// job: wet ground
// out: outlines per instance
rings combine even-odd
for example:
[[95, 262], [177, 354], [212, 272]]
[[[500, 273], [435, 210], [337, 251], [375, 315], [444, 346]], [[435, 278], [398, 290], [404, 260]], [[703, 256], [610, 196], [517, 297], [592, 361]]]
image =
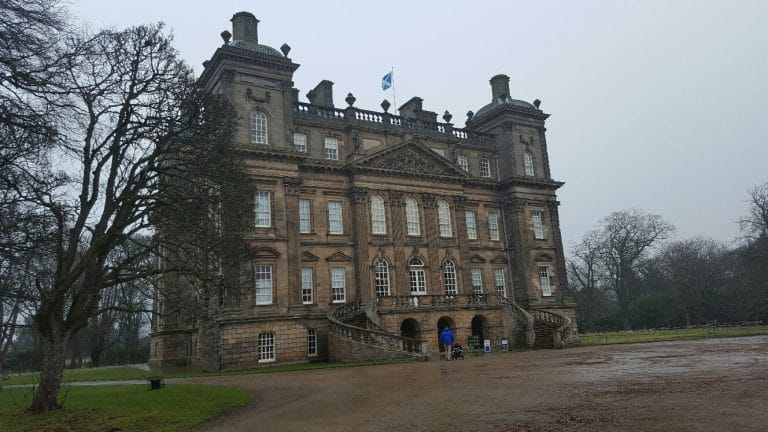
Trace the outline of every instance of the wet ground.
[[200, 379], [194, 381], [231, 385], [251, 390], [255, 396], [249, 405], [202, 426], [198, 431], [552, 431], [768, 431], [768, 336], [592, 347], [493, 354], [489, 356], [466, 355], [466, 360], [427, 362]]

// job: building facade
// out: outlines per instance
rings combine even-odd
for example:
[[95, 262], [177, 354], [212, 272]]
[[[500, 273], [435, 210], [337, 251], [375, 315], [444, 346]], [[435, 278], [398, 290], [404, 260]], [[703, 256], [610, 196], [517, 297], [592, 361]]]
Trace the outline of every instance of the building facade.
[[[500, 348], [503, 339], [513, 345], [554, 347], [578, 341], [575, 319], [575, 305], [568, 297], [556, 191], [563, 183], [551, 179], [545, 130], [546, 114], [534, 103], [511, 99], [507, 75], [491, 77], [491, 102], [468, 116], [464, 128], [455, 127], [447, 110], [438, 122], [438, 113], [424, 110], [421, 98], [413, 97], [392, 114], [388, 100], [381, 103], [381, 112], [356, 108], [354, 95], [347, 94], [343, 108], [335, 105], [332, 82], [323, 80], [301, 100], [291, 78], [298, 67], [288, 56], [290, 48], [284, 44], [280, 51], [258, 43], [257, 19], [247, 11], [234, 14], [232, 33], [222, 32], [223, 44], [207, 63], [198, 83], [209, 91], [224, 96], [235, 106], [241, 121], [233, 145], [246, 166], [253, 225], [246, 239], [253, 253], [241, 272], [239, 294], [227, 296], [216, 316], [219, 369], [233, 369], [277, 362], [409, 357], [438, 352], [438, 330], [449, 325], [463, 344], [473, 335]], [[165, 321], [161, 315], [154, 322], [150, 363], [161, 366], [193, 364], [198, 356], [198, 325]]]

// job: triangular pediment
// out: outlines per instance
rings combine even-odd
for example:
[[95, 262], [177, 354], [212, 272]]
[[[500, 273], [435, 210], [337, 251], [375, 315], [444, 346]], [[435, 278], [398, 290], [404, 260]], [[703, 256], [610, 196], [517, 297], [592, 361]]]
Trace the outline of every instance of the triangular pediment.
[[386, 148], [355, 163], [355, 168], [379, 170], [396, 173], [403, 173], [434, 176], [468, 178], [468, 174], [456, 165], [427, 147], [416, 141], [412, 141]]
[[485, 263], [486, 261], [486, 259], [478, 255], [475, 255], [470, 258], [470, 262], [473, 263]]
[[301, 256], [301, 261], [304, 262], [317, 262], [319, 259], [319, 257], [315, 255], [308, 251], [304, 251]]
[[492, 259], [491, 262], [491, 263], [496, 264], [507, 264], [508, 262], [507, 258], [501, 255], [498, 255]]
[[331, 262], [351, 262], [352, 258], [344, 253], [339, 251], [330, 256], [326, 257], [326, 261]]

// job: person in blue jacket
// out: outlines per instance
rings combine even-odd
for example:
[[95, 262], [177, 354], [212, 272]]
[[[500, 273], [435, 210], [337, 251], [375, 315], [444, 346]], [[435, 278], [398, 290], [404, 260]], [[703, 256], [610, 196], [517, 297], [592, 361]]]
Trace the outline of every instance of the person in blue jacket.
[[440, 342], [444, 347], [445, 359], [449, 361], [451, 360], [451, 353], [452, 347], [454, 340], [454, 336], [450, 330], [448, 326], [443, 328], [443, 329], [440, 335]]

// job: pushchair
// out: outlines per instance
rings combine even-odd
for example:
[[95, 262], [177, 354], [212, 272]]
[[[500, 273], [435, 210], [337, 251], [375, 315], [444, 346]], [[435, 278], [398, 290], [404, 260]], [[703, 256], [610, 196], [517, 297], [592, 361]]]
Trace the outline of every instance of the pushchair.
[[463, 351], [462, 347], [460, 343], [454, 343], [452, 347], [451, 354], [451, 359], [454, 360], [460, 359], [464, 359]]

